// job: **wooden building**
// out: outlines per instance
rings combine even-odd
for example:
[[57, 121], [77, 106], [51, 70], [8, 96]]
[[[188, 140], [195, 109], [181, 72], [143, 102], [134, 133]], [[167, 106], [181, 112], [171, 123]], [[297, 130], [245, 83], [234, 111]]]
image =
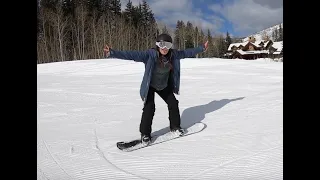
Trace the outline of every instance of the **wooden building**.
[[229, 45], [227, 52], [225, 55], [226, 58], [234, 59], [236, 58], [240, 59], [253, 60], [259, 58], [269, 58], [267, 57], [274, 58], [281, 58], [283, 54], [282, 48], [283, 46], [283, 41], [278, 42], [274, 42], [271, 40], [259, 41], [255, 41], [255, 39], [250, 39], [249, 37], [249, 41], [241, 43], [233, 43]]

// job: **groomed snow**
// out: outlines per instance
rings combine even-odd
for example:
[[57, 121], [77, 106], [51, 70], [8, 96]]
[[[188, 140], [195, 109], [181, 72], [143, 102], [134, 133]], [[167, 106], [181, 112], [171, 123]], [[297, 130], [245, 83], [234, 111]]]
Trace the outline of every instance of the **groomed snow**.
[[[258, 180], [276, 180], [283, 179], [283, 62], [273, 62], [267, 59], [249, 60], [207, 58], [203, 59], [181, 59], [181, 94], [176, 96], [179, 101], [182, 120], [182, 127], [188, 127], [196, 122], [202, 122], [207, 125], [206, 129], [199, 133], [135, 151], [131, 152], [123, 152], [117, 149], [115, 145], [117, 141], [129, 140], [139, 136], [139, 126], [143, 104], [139, 95], [139, 90], [145, 66], [141, 63], [116, 59], [101, 59], [39, 64], [37, 80], [38, 85], [38, 103], [37, 128], [38, 132], [37, 155], [37, 179], [64, 180], [100, 180], [115, 179], [130, 180], [134, 179], [171, 180], [242, 180], [247, 179]], [[153, 123], [153, 132], [166, 130], [169, 124], [167, 107], [160, 97], [156, 95], [156, 111]]]

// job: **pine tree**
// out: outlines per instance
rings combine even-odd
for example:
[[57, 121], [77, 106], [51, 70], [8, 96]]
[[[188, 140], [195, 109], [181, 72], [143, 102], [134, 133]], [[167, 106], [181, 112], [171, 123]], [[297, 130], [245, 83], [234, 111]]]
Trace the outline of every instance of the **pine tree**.
[[157, 31], [156, 33], [157, 27], [153, 12], [152, 14], [152, 11], [146, 1], [147, 0], [143, 0], [141, 7], [142, 19], [142, 23], [141, 21], [142, 26], [142, 30], [145, 32], [142, 35], [142, 36], [145, 40], [145, 48], [152, 46], [156, 38]]
[[[200, 43], [198, 44], [200, 44], [204, 43], [205, 39], [206, 38], [203, 30], [201, 29], [198, 42]], [[206, 56], [207, 52], [203, 53], [201, 53], [199, 54], [199, 58], [207, 57]]]
[[185, 48], [194, 48], [194, 40], [193, 36], [194, 30], [192, 23], [188, 21], [186, 26], [185, 41]]
[[169, 32], [166, 26], [166, 25], [161, 29], [161, 33], [164, 33], [169, 34]]
[[184, 22], [185, 21], [181, 21], [181, 27], [179, 31], [180, 41], [181, 45], [180, 43], [180, 48], [183, 49], [187, 48], [185, 47], [186, 39], [186, 26]]
[[[212, 38], [210, 30], [208, 29], [207, 33], [208, 45], [211, 46], [213, 45], [213, 38]], [[205, 52], [205, 57], [213, 57], [214, 49], [215, 48], [209, 48], [208, 51]]]
[[39, 33], [42, 31], [41, 24], [42, 19], [40, 11], [40, 0], [37, 0], [37, 37], [39, 37]]
[[141, 25], [142, 19], [142, 11], [141, 4], [137, 5], [139, 6], [134, 6], [132, 10], [132, 21], [135, 27], [137, 28], [139, 24], [140, 25]]
[[182, 30], [182, 21], [178, 20], [177, 23], [176, 28], [174, 34], [175, 34], [174, 41], [174, 47], [177, 49], [182, 49], [181, 46], [183, 40], [181, 39], [180, 34]]
[[53, 11], [55, 11], [58, 3], [59, 3], [59, 0], [42, 0], [40, 1], [40, 5], [42, 8], [46, 8], [49, 9]]
[[218, 53], [218, 57], [220, 57], [220, 58], [224, 56], [224, 55], [227, 51], [227, 47], [228, 48], [226, 40], [224, 39], [222, 35], [220, 37], [219, 35], [218, 42], [218, 47], [219, 45]]
[[280, 23], [279, 27], [278, 32], [279, 37], [277, 41], [283, 41], [283, 29]]
[[276, 35], [276, 31], [273, 30], [272, 33], [272, 39], [275, 41], [277, 39]]
[[195, 44], [194, 44], [196, 47], [199, 46], [199, 30], [197, 26], [196, 25], [194, 32]]
[[230, 36], [228, 31], [227, 30], [226, 39], [226, 45], [228, 48], [231, 43], [232, 45], [232, 40]]
[[101, 14], [109, 15], [111, 12], [111, 3], [109, 3], [113, 0], [101, 0], [99, 7], [99, 10], [103, 13]]
[[150, 23], [151, 17], [152, 19], [150, 8], [146, 1], [147, 0], [143, 0], [141, 7], [142, 21], [143, 22], [141, 22], [143, 26], [148, 26]]
[[121, 14], [121, 4], [120, 0], [111, 0], [110, 5], [110, 9], [113, 14], [117, 16], [120, 16]]
[[132, 2], [133, 1], [129, 0], [127, 4], [126, 3], [126, 7], [123, 13], [124, 15], [124, 19], [125, 17], [126, 22], [131, 23], [133, 23], [134, 13], [134, 8], [132, 4]]

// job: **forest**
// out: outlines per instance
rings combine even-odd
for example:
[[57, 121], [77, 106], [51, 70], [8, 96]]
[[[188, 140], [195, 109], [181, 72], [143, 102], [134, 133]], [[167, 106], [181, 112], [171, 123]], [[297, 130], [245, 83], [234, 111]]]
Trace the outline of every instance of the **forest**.
[[198, 27], [187, 21], [178, 20], [172, 32], [169, 32], [170, 27], [166, 25], [160, 26], [156, 20], [151, 8], [145, 0], [135, 7], [130, 0], [125, 6], [125, 8], [122, 12], [120, 0], [38, 0], [37, 9], [37, 64], [52, 62], [91, 59], [99, 59], [104, 58], [103, 51], [103, 47], [107, 44], [113, 48], [119, 50], [145, 50], [154, 47], [157, 35], [161, 33], [169, 33], [174, 38], [174, 49], [180, 49], [193, 48], [208, 40], [210, 48], [204, 53], [197, 54], [199, 58], [206, 57], [222, 57], [226, 51], [230, 43], [236, 42], [236, 39], [231, 39], [228, 32], [224, 35], [220, 34], [215, 35], [209, 30], [204, 31], [201, 27]]

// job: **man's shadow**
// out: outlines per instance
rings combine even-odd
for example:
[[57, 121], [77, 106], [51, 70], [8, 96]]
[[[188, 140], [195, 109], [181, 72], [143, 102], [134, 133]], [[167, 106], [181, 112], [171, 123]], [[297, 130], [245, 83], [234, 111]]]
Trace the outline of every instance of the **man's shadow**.
[[[241, 98], [229, 99], [222, 99], [218, 101], [215, 100], [203, 105], [196, 106], [192, 107], [190, 107], [184, 110], [181, 116], [181, 127], [184, 128], [188, 128], [192, 126], [193, 124], [201, 122], [203, 120], [204, 120], [206, 114], [210, 113], [222, 108], [222, 107], [231, 102], [244, 99], [244, 97], [239, 97]], [[153, 136], [163, 134], [169, 131], [169, 127], [168, 127], [161, 129], [152, 133], [151, 136]]]

